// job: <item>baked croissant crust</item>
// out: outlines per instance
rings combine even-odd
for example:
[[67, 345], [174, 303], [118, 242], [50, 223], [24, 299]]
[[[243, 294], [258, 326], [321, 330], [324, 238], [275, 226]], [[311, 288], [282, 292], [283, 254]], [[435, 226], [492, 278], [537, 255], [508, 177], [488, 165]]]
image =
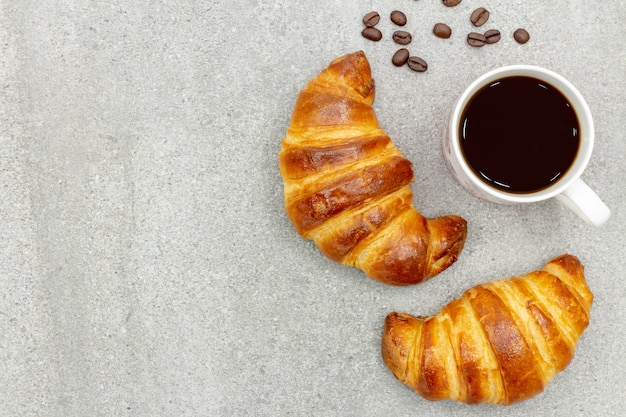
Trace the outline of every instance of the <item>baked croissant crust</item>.
[[593, 296], [585, 281], [583, 264], [573, 255], [563, 255], [546, 264], [542, 269], [525, 275], [479, 285], [468, 290], [459, 298], [451, 302], [436, 315], [425, 318], [393, 312], [387, 316], [382, 337], [382, 354], [384, 361], [397, 378], [428, 400], [451, 399], [466, 403], [490, 403], [507, 405], [527, 399], [541, 392], [557, 373], [563, 370], [573, 357], [577, 341], [588, 325]]
[[427, 220], [413, 206], [413, 195], [409, 184], [413, 181], [413, 167], [380, 127], [373, 106], [375, 87], [369, 64], [363, 51], [336, 58], [300, 92], [279, 156], [280, 171], [284, 181], [285, 210], [297, 231], [304, 238], [313, 240], [321, 251], [332, 260], [361, 269], [371, 278], [392, 285], [416, 284], [439, 273], [455, 262], [464, 244], [466, 235], [466, 221], [458, 216], [444, 216]]

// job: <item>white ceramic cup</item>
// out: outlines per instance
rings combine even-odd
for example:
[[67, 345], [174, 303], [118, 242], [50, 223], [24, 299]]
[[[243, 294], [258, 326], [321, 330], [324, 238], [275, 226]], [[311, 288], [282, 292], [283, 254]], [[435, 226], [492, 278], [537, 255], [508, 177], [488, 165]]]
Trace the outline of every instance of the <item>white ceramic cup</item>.
[[[610, 211], [593, 190], [580, 178], [590, 159], [594, 143], [594, 127], [591, 113], [587, 103], [577, 89], [562, 76], [544, 68], [527, 65], [512, 65], [490, 71], [478, 78], [464, 91], [455, 104], [445, 129], [443, 137], [443, 149], [444, 159], [448, 168], [457, 181], [468, 190], [479, 197], [494, 202], [504, 204], [533, 203], [554, 197], [591, 225], [599, 226], [609, 219]], [[579, 148], [575, 160], [564, 175], [546, 188], [528, 193], [510, 193], [493, 187], [479, 178], [470, 167], [462, 152], [459, 134], [459, 126], [465, 107], [478, 91], [499, 79], [512, 76], [527, 76], [544, 81], [556, 88], [567, 98], [576, 113], [579, 124]]]

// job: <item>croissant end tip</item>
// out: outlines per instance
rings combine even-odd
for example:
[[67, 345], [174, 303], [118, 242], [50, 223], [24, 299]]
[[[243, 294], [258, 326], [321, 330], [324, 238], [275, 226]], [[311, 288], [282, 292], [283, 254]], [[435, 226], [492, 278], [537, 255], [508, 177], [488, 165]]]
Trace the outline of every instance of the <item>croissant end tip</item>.
[[371, 104], [374, 100], [375, 90], [375, 83], [372, 77], [370, 64], [364, 52], [362, 50], [351, 53], [338, 57], [331, 61], [326, 71], [336, 74], [340, 81], [339, 84], [343, 84], [350, 87], [356, 91], [362, 96], [365, 101]]
[[548, 263], [555, 263], [559, 265], [566, 270], [571, 273], [575, 273], [579, 271], [583, 267], [581, 261], [575, 256], [567, 253], [554, 258]]
[[381, 351], [383, 359], [386, 364], [400, 382], [406, 380], [406, 375], [410, 352], [414, 342], [416, 333], [420, 327], [421, 319], [408, 314], [393, 312], [388, 314], [385, 320], [383, 334]]
[[458, 216], [444, 216], [429, 220], [429, 226], [432, 225], [433, 235], [433, 263], [431, 267], [430, 275], [436, 275], [451, 266], [458, 258], [464, 247], [467, 235], [467, 224], [466, 220]]

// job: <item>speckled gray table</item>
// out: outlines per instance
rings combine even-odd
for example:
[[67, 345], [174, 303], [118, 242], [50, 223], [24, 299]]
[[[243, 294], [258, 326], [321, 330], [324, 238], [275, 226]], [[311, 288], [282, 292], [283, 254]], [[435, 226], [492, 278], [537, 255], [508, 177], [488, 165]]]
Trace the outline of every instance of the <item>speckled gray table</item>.
[[[626, 285], [625, 274], [626, 86], [626, 2], [590, 0], [464, 1], [455, 8], [444, 8], [440, 0], [316, 1], [165, 1], [7, 0], [0, 3], [0, 228], [0, 416], [384, 416], [620, 416], [626, 414]], [[298, 90], [333, 58], [362, 48], [369, 58], [378, 87], [375, 107], [381, 124], [415, 166], [415, 206], [427, 216], [453, 212], [468, 219], [469, 233], [464, 253], [453, 267], [423, 285], [406, 288], [387, 287], [366, 278], [360, 271], [332, 263], [296, 234], [284, 212], [277, 154]], [[563, 252], [574, 253], [584, 262], [589, 283], [595, 295], [591, 324], [580, 341], [574, 361], [536, 398], [509, 408], [424, 401], [395, 379], [380, 359], [380, 337], [384, 316], [393, 310], [430, 315], [474, 284], [530, 271]], [[476, 199], [456, 184], [444, 167], [439, 148], [441, 128], [453, 100], [471, 80], [493, 67], [516, 63], [541, 65], [565, 75], [585, 95], [594, 115], [597, 134], [595, 152], [583, 178], [612, 209], [612, 217], [601, 229], [590, 228], [554, 200], [530, 206], [500, 206]], [[392, 66], [391, 25], [385, 17], [396, 8], [407, 13], [414, 52], [430, 63], [423, 75]], [[465, 44], [470, 12], [481, 5], [493, 11], [488, 26], [502, 30], [502, 41], [477, 50]], [[374, 9], [384, 15], [380, 25], [386, 37], [376, 44], [361, 38], [361, 16]], [[437, 40], [429, 31], [438, 20], [451, 24], [453, 37]], [[532, 37], [527, 45], [517, 45], [510, 36], [517, 27], [527, 27]]]

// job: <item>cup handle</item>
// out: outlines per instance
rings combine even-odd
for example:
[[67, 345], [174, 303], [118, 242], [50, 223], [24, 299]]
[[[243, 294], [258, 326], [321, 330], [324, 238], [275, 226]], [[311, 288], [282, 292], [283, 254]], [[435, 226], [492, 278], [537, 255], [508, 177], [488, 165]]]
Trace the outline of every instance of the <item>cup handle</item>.
[[610, 210], [606, 205], [590, 187], [579, 178], [574, 182], [564, 191], [560, 194], [556, 195], [556, 199], [588, 223], [595, 226], [599, 226], [606, 222], [610, 216]]

